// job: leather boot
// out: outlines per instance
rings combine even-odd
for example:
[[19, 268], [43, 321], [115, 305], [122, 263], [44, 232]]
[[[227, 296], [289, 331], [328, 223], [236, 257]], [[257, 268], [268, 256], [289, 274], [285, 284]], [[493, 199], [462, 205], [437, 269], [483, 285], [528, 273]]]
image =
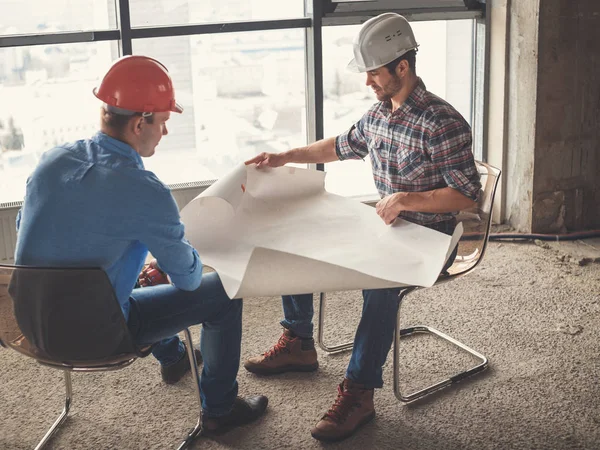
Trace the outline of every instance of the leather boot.
[[202, 416], [202, 430], [201, 435], [209, 437], [220, 435], [236, 427], [244, 425], [258, 419], [266, 410], [268, 403], [268, 397], [262, 395], [244, 398], [236, 397], [232, 410], [226, 415], [218, 417], [212, 417]]
[[[183, 341], [184, 351], [180, 359], [176, 362], [167, 366], [161, 366], [161, 377], [166, 384], [175, 384], [186, 374], [191, 371], [190, 361], [187, 352], [187, 343]], [[194, 348], [194, 351], [198, 365], [202, 364], [203, 360], [200, 350]]]
[[335, 402], [311, 431], [313, 437], [321, 441], [331, 442], [343, 440], [353, 434], [358, 428], [372, 420], [375, 416], [375, 411], [373, 401], [374, 389], [365, 389], [364, 385], [358, 384], [346, 378], [342, 382], [338, 387], [338, 394]]
[[272, 348], [263, 354], [258, 356], [252, 357], [245, 361], [244, 366], [249, 372], [264, 375], [274, 374], [292, 371], [306, 372], [316, 370], [318, 367], [317, 355], [312, 338], [308, 339], [302, 339], [296, 336], [292, 331], [285, 329], [278, 341]]

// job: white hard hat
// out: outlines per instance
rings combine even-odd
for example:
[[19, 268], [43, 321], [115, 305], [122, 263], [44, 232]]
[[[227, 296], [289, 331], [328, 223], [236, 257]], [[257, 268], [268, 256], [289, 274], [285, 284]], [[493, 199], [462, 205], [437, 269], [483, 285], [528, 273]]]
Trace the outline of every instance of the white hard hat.
[[384, 13], [365, 22], [353, 42], [354, 59], [348, 65], [348, 70], [355, 72], [365, 72], [379, 68], [412, 50], [418, 48], [411, 26], [403, 16], [395, 13]]

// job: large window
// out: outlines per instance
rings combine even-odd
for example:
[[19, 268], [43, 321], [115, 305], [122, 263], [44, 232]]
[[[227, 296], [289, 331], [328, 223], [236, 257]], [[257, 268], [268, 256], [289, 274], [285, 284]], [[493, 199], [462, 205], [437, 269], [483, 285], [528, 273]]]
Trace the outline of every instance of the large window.
[[0, 0], [0, 35], [11, 35], [35, 33], [54, 33], [72, 31], [107, 29], [114, 29], [117, 25], [114, 12], [115, 8], [114, 0]]
[[164, 138], [155, 155], [145, 161], [146, 167], [154, 171], [165, 183], [174, 183], [216, 179], [228, 172], [231, 168], [263, 151], [275, 153], [306, 144], [305, 118], [305, 90], [304, 35], [301, 29], [201, 35], [186, 37], [147, 39], [134, 41], [133, 53], [150, 55], [164, 62], [173, 76], [177, 95], [185, 109], [183, 114], [172, 114], [168, 125], [169, 135]]
[[[416, 69], [429, 91], [448, 101], [471, 123], [472, 119], [472, 62], [474, 25], [472, 20], [417, 22], [411, 24], [417, 40], [420, 45], [417, 57]], [[364, 74], [355, 74], [347, 71], [346, 66], [353, 56], [351, 43], [361, 26], [350, 26], [328, 27], [323, 30], [324, 132], [325, 136], [333, 136], [344, 132], [357, 122], [373, 103], [377, 101], [370, 88], [365, 85], [366, 78]], [[346, 161], [327, 164], [326, 186], [329, 191], [347, 196], [372, 197], [377, 193], [372, 177], [370, 158], [361, 161]]]
[[304, 0], [186, 0], [130, 0], [131, 8], [131, 20], [133, 26], [148, 26], [214, 22], [263, 20], [302, 17], [304, 13]]
[[0, 203], [22, 200], [24, 193], [26, 180], [38, 161], [41, 154], [53, 146], [93, 135], [98, 128], [100, 104], [90, 90], [99, 83], [99, 77], [106, 71], [117, 52], [117, 43], [100, 42], [9, 48], [0, 49], [0, 162]]
[[[113, 61], [124, 53], [145, 54], [163, 61], [173, 76], [178, 100], [185, 108], [184, 114], [172, 114], [168, 125], [169, 133], [145, 165], [169, 185], [218, 179], [236, 165], [262, 151], [279, 152], [308, 143], [308, 129], [314, 136], [323, 128], [325, 137], [339, 134], [355, 123], [376, 99], [364, 83], [364, 75], [347, 72], [345, 68], [352, 55], [352, 41], [361, 25], [339, 25], [353, 18], [328, 16], [322, 31], [323, 53], [323, 74], [319, 64], [307, 64], [315, 54], [306, 36], [312, 34], [314, 23], [304, 13], [305, 0], [129, 0], [128, 4], [118, 0], [0, 0], [0, 10], [10, 21], [0, 21], [0, 203], [19, 202], [23, 197], [26, 180], [44, 151], [58, 144], [92, 136], [98, 130], [100, 102], [90, 92]], [[471, 123], [472, 118], [473, 12], [466, 20], [412, 22], [420, 47], [416, 69], [430, 90], [451, 102]], [[353, 197], [375, 194], [369, 160], [326, 164], [328, 190]], [[323, 82], [323, 110], [315, 109], [321, 78]]]

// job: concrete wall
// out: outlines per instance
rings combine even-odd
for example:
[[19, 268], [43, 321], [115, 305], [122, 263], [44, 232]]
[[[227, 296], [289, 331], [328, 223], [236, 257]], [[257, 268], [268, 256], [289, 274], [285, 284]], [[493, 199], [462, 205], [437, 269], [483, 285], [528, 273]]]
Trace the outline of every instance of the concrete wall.
[[545, 0], [514, 0], [509, 2], [508, 61], [508, 116], [505, 126], [508, 126], [507, 141], [508, 148], [504, 166], [504, 177], [506, 201], [506, 220], [520, 231], [530, 231], [532, 227], [532, 211], [531, 207], [533, 196], [533, 180], [535, 153], [536, 113], [538, 106], [537, 86], [538, 68], [538, 31], [540, 2]]
[[[506, 71], [508, 79], [506, 93], [506, 150], [503, 160], [505, 191], [505, 220], [518, 230], [546, 233], [556, 233], [600, 227], [600, 0], [493, 0], [491, 4], [502, 12], [500, 7], [507, 3], [507, 24], [504, 36], [506, 40], [508, 54]], [[492, 42], [503, 38], [500, 30], [492, 28]], [[498, 157], [491, 146], [490, 158]], [[489, 123], [492, 131], [495, 124]]]
[[600, 226], [600, 22], [600, 0], [540, 0], [539, 29], [539, 45], [535, 155], [535, 164], [533, 182], [533, 231], [554, 232], [588, 229]]

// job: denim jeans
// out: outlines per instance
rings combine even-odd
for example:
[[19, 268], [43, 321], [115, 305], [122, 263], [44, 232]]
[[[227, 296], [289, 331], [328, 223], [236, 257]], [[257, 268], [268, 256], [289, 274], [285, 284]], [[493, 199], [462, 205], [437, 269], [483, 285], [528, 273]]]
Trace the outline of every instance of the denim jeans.
[[282, 296], [282, 302], [284, 315], [284, 319], [280, 322], [283, 327], [292, 330], [298, 336], [302, 338], [312, 338], [314, 326], [312, 321], [314, 313], [313, 304], [313, 294], [303, 294], [299, 295]]
[[203, 413], [209, 416], [220, 416], [228, 413], [231, 409], [238, 392], [238, 385], [236, 379], [240, 361], [242, 306], [242, 299], [229, 300], [216, 272], [203, 275], [200, 287], [194, 291], [182, 291], [171, 285], [160, 285], [136, 289], [131, 293], [128, 325], [135, 342], [140, 345], [154, 344], [152, 352], [161, 364], [169, 365], [184, 357], [182, 344], [176, 334], [191, 325], [203, 324], [201, 335], [201, 348], [204, 364], [200, 380]]
[[[346, 377], [351, 380], [364, 385], [368, 389], [379, 388], [383, 387], [382, 369], [392, 344], [399, 304], [399, 295], [402, 288], [378, 289], [363, 290], [363, 304], [362, 315], [355, 335], [352, 355], [346, 373]], [[308, 294], [282, 296], [284, 319], [281, 323], [283, 327], [291, 330], [300, 337], [312, 337], [313, 329], [313, 294]], [[452, 234], [455, 224], [434, 227], [439, 231]], [[442, 269], [442, 273], [448, 269], [456, 257], [457, 252], [456, 248]]]

